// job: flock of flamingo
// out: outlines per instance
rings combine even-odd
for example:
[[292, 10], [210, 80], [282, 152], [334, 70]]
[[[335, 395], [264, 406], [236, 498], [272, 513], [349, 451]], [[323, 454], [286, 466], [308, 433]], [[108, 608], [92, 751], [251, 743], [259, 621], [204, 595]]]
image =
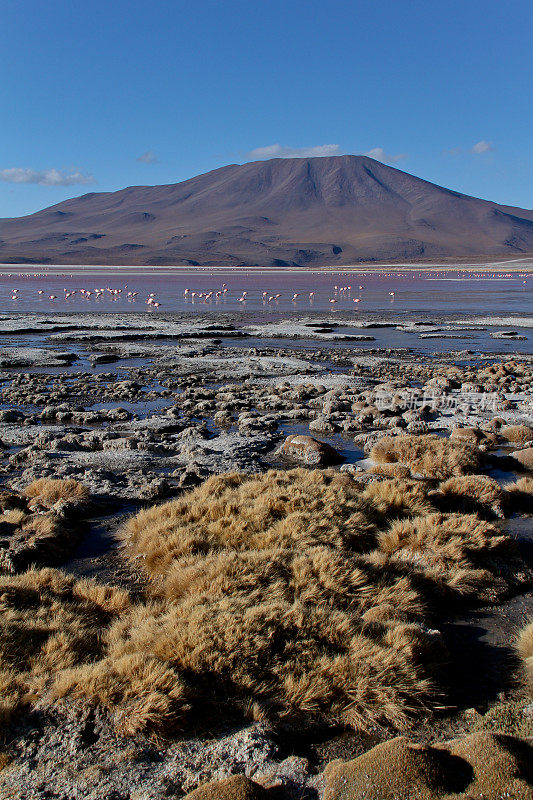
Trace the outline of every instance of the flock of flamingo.
[[[83, 288], [73, 289], [63, 288], [63, 295], [47, 294], [44, 289], [39, 289], [36, 293], [40, 296], [46, 295], [46, 299], [53, 301], [62, 299], [67, 300], [75, 295], [79, 295], [87, 299], [91, 298], [94, 294], [95, 299], [99, 299], [108, 293], [111, 299], [118, 299], [123, 293], [123, 289], [108, 287], [104, 288], [89, 289]], [[146, 299], [146, 304], [155, 308], [160, 307], [160, 302], [156, 300], [156, 295], [152, 291]], [[18, 287], [11, 290], [11, 300], [16, 301], [20, 299], [19, 291]], [[133, 300], [138, 296], [139, 292], [129, 291], [125, 294], [128, 300]], [[125, 284], [124, 289], [129, 288]]]
[[[66, 301], [75, 296], [88, 300], [92, 297], [97, 300], [106, 297], [112, 300], [125, 298], [129, 301], [135, 301], [139, 294], [139, 291], [129, 291], [126, 283], [123, 288], [113, 288], [109, 286], [100, 288], [63, 288], [62, 294], [49, 294], [42, 288], [36, 291], [40, 298], [52, 301]], [[215, 301], [223, 300], [229, 292], [227, 284], [223, 283], [221, 289], [217, 291], [199, 292], [186, 288], [183, 293], [184, 301], [193, 303], [197, 301], [208, 303]], [[362, 299], [361, 293], [365, 287], [358, 285], [359, 296], [351, 298], [352, 285], [343, 286], [335, 285], [333, 290], [333, 297], [329, 297], [329, 303], [334, 304], [341, 300], [348, 300], [352, 299], [354, 303], [360, 303]], [[272, 303], [277, 304], [280, 299], [284, 297], [283, 293], [271, 294], [267, 291], [262, 291], [261, 298], [264, 306]], [[287, 298], [294, 303], [300, 299], [308, 299], [312, 304], [316, 292], [312, 292], [287, 294]], [[156, 297], [156, 292], [150, 292], [144, 302], [150, 308], [159, 308], [162, 304]], [[21, 297], [19, 288], [14, 288], [10, 290], [12, 301], [18, 301]], [[238, 303], [246, 303], [249, 291], [242, 291], [236, 299]], [[394, 299], [395, 291], [388, 291], [389, 296]], [[41, 275], [35, 274], [31, 277], [44, 277]]]
[[[49, 293], [41, 287], [37, 291], [39, 298], [51, 301], [67, 301], [72, 298], [90, 300], [91, 298], [98, 300], [104, 298], [116, 301], [122, 299], [133, 302], [141, 299], [138, 291], [128, 290], [128, 284], [120, 288], [109, 286], [97, 288], [65, 288], [57, 294]], [[295, 304], [302, 300], [312, 304], [315, 298], [315, 291], [302, 292], [271, 293], [260, 288], [249, 297], [249, 291], [237, 292], [238, 297], [229, 297], [241, 304], [246, 304], [247, 300], [259, 300], [264, 306], [277, 305], [280, 301]], [[186, 288], [183, 293], [184, 302], [194, 304], [198, 302], [208, 304], [215, 302], [225, 301], [229, 291], [227, 284], [222, 282], [221, 289], [201, 292]], [[332, 306], [342, 301], [358, 304], [362, 302], [364, 286], [358, 285], [352, 289], [352, 285], [334, 285], [328, 300]], [[511, 278], [521, 278], [524, 285], [532, 274], [500, 273], [468, 273], [469, 278], [490, 278], [494, 279]], [[435, 273], [428, 271], [424, 273], [381, 273], [380, 278], [423, 277], [436, 277]], [[159, 309], [162, 305], [161, 300], [157, 298], [156, 293], [151, 291], [144, 300], [147, 310]], [[7, 278], [50, 278], [44, 273], [21, 273], [17, 275], [9, 274]], [[15, 302], [21, 299], [20, 289], [14, 288], [10, 290], [11, 300]], [[387, 294], [393, 301], [396, 293], [391, 290]], [[61, 277], [73, 279], [74, 275], [66, 274]], [[456, 279], [464, 279], [455, 273]], [[346, 276], [351, 273], [341, 273]], [[360, 272], [360, 277], [365, 274]]]

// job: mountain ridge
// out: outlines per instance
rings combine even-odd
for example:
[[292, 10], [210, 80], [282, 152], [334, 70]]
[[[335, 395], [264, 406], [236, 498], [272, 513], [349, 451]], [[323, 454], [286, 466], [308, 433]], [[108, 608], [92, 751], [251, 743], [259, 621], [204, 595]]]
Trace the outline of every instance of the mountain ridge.
[[227, 165], [178, 183], [153, 186], [132, 186], [113, 192], [92, 192], [59, 203], [25, 217], [0, 219], [0, 262], [21, 263], [242, 266], [343, 266], [361, 262], [533, 254], [533, 211], [482, 200], [443, 187], [364, 156], [333, 156], [316, 158], [282, 159]]

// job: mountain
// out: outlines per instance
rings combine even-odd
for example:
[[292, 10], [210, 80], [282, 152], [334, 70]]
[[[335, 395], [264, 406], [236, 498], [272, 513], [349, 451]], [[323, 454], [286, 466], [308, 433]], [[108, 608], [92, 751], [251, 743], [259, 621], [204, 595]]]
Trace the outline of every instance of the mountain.
[[227, 166], [173, 185], [131, 187], [111, 193], [89, 193], [25, 217], [0, 220], [0, 262], [83, 264], [320, 266], [345, 265], [374, 260], [407, 260], [483, 256], [514, 256], [533, 252], [533, 212], [485, 201], [443, 188], [364, 156], [339, 156], [314, 158], [278, 159]]

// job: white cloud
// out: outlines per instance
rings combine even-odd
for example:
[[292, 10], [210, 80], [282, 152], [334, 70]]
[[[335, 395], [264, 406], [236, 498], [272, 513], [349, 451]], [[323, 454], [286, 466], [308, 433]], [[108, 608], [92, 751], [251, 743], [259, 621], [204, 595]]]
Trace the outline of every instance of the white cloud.
[[382, 147], [376, 147], [363, 154], [376, 160], [386, 163], [395, 163], [407, 157], [407, 153], [403, 153], [395, 155], [387, 154]]
[[257, 148], [246, 154], [246, 158], [252, 160], [265, 160], [275, 158], [301, 158], [314, 157], [335, 156], [342, 155], [343, 152], [338, 144], [327, 144], [315, 146], [299, 148], [293, 148], [276, 144]]
[[85, 184], [94, 183], [96, 179], [91, 175], [86, 175], [77, 170], [70, 173], [63, 172], [54, 168], [42, 171], [38, 171], [28, 168], [13, 168], [0, 169], [0, 181], [21, 184], [36, 184], [50, 186], [68, 186], [78, 184]]
[[137, 157], [136, 161], [148, 164], [157, 163], [158, 160], [155, 153], [150, 150], [145, 152], [138, 157]]
[[473, 145], [471, 149], [471, 153], [477, 154], [481, 154], [483, 153], [492, 151], [493, 147], [491, 143], [484, 140], [482, 140]]

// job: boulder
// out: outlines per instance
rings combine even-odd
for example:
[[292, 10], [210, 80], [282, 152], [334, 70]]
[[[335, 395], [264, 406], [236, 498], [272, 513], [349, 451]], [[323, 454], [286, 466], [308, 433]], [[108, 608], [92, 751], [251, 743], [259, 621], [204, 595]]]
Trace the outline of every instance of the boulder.
[[184, 800], [268, 800], [272, 798], [272, 794], [261, 786], [242, 775], [234, 775], [224, 779], [211, 781], [199, 787], [185, 796]]
[[403, 736], [381, 743], [351, 761], [333, 761], [324, 769], [325, 789], [323, 800], [440, 800], [502, 800], [506, 798], [517, 800], [530, 800], [533, 795], [533, 748], [529, 742], [514, 737], [482, 730], [452, 741], [432, 746], [416, 743]]
[[447, 776], [451, 769], [446, 762], [450, 759], [449, 754], [430, 747], [418, 744], [405, 737], [401, 736], [379, 744], [350, 762], [333, 761], [326, 767], [325, 774], [326, 787], [323, 800], [435, 800], [465, 789], [469, 782], [468, 768], [465, 775], [461, 769], [451, 779]]
[[530, 800], [533, 796], [533, 748], [531, 744], [517, 738], [487, 731], [479, 731], [450, 743], [449, 752], [457, 759], [461, 759], [470, 765], [473, 771], [473, 779], [468, 788], [467, 796], [487, 800], [501, 800], [501, 798], [513, 798], [513, 800]]
[[280, 455], [290, 460], [309, 466], [325, 466], [340, 463], [343, 459], [337, 450], [328, 444], [320, 441], [309, 435], [305, 435], [294, 434], [288, 436], [279, 451]]

